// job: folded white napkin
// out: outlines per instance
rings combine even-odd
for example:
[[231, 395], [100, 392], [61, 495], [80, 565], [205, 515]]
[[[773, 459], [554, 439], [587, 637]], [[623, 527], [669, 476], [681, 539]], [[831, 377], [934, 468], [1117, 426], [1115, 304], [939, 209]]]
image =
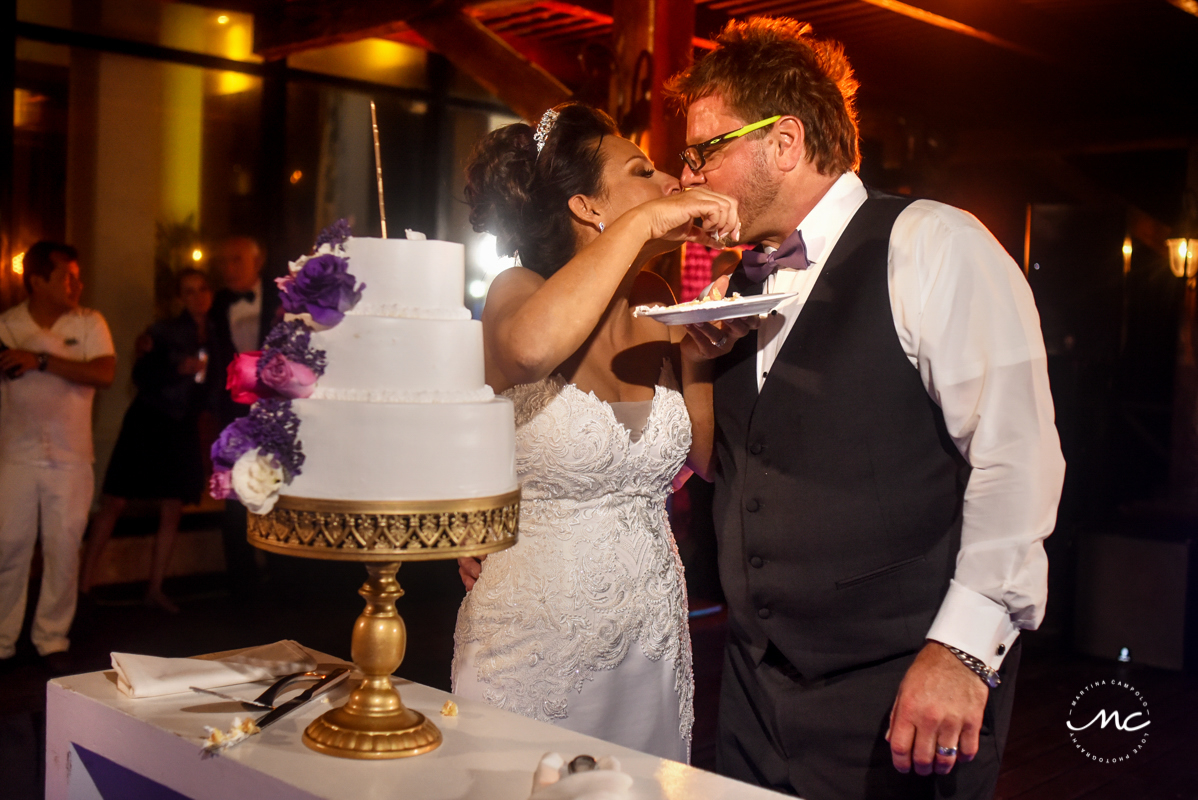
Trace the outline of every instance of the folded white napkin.
[[111, 658], [118, 677], [118, 688], [125, 694], [134, 698], [152, 697], [189, 691], [189, 687], [214, 688], [268, 679], [292, 673], [313, 670], [317, 665], [315, 658], [298, 643], [291, 640], [283, 640], [275, 643], [252, 648], [215, 660], [191, 658], [168, 658], [113, 652]]
[[569, 774], [567, 759], [555, 752], [543, 755], [534, 774], [533, 787], [530, 800], [627, 800], [633, 779], [622, 771], [618, 759], [608, 756], [599, 758], [593, 770]]

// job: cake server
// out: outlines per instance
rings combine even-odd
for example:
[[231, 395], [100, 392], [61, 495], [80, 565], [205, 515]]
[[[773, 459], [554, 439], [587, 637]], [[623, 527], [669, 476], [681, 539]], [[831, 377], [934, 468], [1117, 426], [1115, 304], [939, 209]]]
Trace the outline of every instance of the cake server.
[[320, 695], [324, 694], [349, 677], [351, 671], [346, 667], [340, 667], [332, 671], [324, 678], [294, 698], [281, 704], [254, 722], [259, 729], [263, 729]]

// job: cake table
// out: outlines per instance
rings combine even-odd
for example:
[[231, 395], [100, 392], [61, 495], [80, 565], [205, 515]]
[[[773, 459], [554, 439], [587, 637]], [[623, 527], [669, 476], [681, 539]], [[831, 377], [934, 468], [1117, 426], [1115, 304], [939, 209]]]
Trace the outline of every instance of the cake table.
[[[132, 700], [117, 690], [113, 671], [55, 678], [47, 687], [46, 800], [90, 800], [118, 796], [135, 796], [149, 800], [394, 800], [399, 797], [435, 800], [527, 800], [538, 761], [544, 753], [614, 755], [633, 780], [631, 800], [768, 800], [782, 795], [533, 720], [422, 685], [400, 681], [406, 701], [413, 709], [438, 718], [445, 739], [441, 747], [419, 758], [371, 761], [326, 758], [302, 745], [299, 734], [329, 707], [316, 700], [245, 742], [209, 758], [202, 755], [203, 725], [227, 728], [233, 716], [246, 714], [238, 705], [191, 693]], [[439, 709], [450, 698], [458, 704], [459, 717], [439, 717]], [[239, 696], [253, 696], [264, 684], [227, 688]], [[339, 704], [350, 692], [345, 686], [335, 689], [330, 704]], [[317, 653], [319, 662], [338, 660]]]

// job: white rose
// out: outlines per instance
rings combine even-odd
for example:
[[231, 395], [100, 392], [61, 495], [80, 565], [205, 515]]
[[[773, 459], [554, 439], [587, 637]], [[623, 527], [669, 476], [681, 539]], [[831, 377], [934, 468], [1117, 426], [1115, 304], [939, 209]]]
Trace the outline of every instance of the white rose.
[[240, 501], [252, 512], [260, 515], [268, 513], [274, 506], [277, 500], [279, 491], [284, 481], [285, 473], [272, 455], [261, 452], [259, 448], [255, 448], [241, 455], [231, 470], [231, 484]]
[[290, 274], [294, 275], [300, 271], [309, 259], [309, 256], [302, 255], [294, 261], [290, 261], [288, 265]]

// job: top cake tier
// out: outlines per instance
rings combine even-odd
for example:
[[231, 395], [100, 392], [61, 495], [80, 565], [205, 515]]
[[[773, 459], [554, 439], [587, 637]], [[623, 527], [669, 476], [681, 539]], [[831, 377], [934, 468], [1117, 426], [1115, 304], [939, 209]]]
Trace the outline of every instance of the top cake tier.
[[464, 305], [464, 246], [458, 243], [430, 240], [386, 239], [351, 237], [344, 244], [350, 272], [357, 280], [366, 284], [362, 299], [348, 314], [358, 316], [380, 316], [419, 319], [469, 319], [471, 315]]

